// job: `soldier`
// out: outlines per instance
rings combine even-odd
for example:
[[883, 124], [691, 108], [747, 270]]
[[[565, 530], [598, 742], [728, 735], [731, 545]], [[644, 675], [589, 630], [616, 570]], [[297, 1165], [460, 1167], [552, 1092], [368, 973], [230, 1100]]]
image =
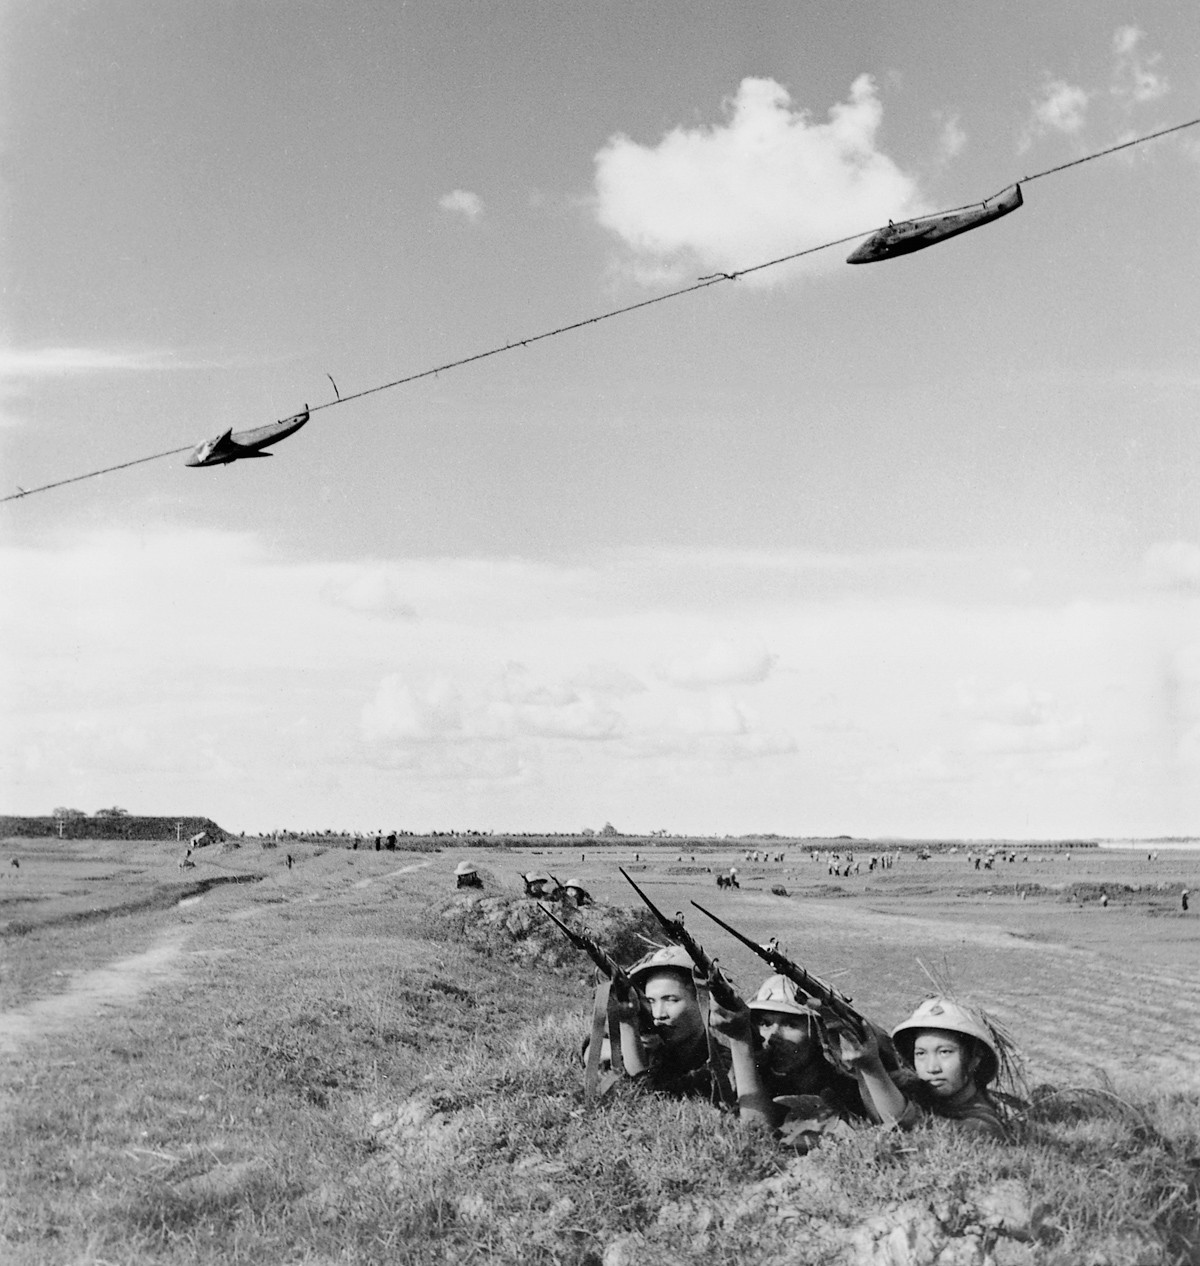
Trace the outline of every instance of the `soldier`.
[[482, 881], [474, 865], [466, 861], [462, 861], [455, 867], [456, 889], [469, 888], [482, 888]]
[[568, 880], [564, 887], [567, 899], [573, 901], [578, 908], [594, 904], [594, 900], [576, 877]]
[[986, 1089], [1000, 1071], [998, 1041], [979, 1015], [945, 997], [935, 997], [925, 1000], [910, 1017], [891, 1031], [897, 1049], [912, 1067], [889, 1074], [883, 1066], [874, 1033], [862, 1044], [844, 1030], [840, 1033], [841, 1058], [858, 1079], [863, 1100], [877, 1119], [907, 1129], [931, 1118], [949, 1119], [973, 1135], [1002, 1140], [1007, 1136], [997, 1108]]
[[[714, 1072], [711, 1061], [720, 1049], [711, 1042], [697, 996], [692, 960], [684, 950], [673, 945], [649, 953], [630, 969], [628, 975], [635, 989], [631, 998], [622, 1001], [619, 1012], [621, 1051], [626, 1073], [650, 1089], [676, 1098], [697, 1097], [712, 1098], [726, 1072], [722, 1061]], [[645, 1041], [638, 1025], [638, 1005], [636, 990], [645, 995], [653, 1022], [653, 1042]]]
[[548, 876], [535, 872], [528, 872], [522, 875], [526, 897], [540, 898], [546, 896], [546, 887], [550, 881]]
[[835, 1068], [826, 1056], [819, 1027], [819, 1013], [806, 1004], [793, 982], [782, 975], [771, 975], [763, 983], [754, 999], [737, 1011], [727, 1011], [713, 1002], [710, 1011], [712, 1026], [729, 1038], [740, 1114], [745, 1120], [760, 1121], [787, 1131], [787, 1122], [861, 1118], [867, 1115], [853, 1077]]

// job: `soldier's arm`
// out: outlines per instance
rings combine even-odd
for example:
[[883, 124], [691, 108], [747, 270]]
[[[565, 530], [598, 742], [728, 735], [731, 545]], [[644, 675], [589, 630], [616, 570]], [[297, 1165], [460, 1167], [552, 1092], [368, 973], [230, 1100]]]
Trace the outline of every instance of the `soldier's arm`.
[[728, 1042], [731, 1055], [733, 1077], [736, 1086], [738, 1114], [742, 1120], [752, 1123], [761, 1123], [771, 1127], [778, 1126], [782, 1113], [765, 1091], [754, 1053], [752, 1019], [749, 1009], [740, 999], [738, 1008], [724, 1008], [710, 995], [709, 1021], [712, 1028], [723, 1035]]
[[878, 1039], [869, 1028], [865, 1041], [861, 1041], [842, 1028], [839, 1034], [841, 1060], [857, 1081], [864, 1104], [873, 1117], [887, 1125], [895, 1124], [910, 1125], [917, 1111], [889, 1075], [880, 1056]]
[[646, 1070], [648, 1061], [640, 1033], [638, 995], [625, 979], [613, 978], [613, 992], [617, 999], [620, 1047], [625, 1070], [628, 1076], [635, 1077]]

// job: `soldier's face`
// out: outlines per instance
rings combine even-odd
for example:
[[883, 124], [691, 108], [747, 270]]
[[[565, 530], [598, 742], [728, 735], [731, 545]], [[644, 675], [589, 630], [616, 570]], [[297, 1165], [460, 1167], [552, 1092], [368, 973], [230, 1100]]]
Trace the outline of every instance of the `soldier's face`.
[[944, 1098], [952, 1097], [971, 1081], [979, 1059], [970, 1049], [970, 1044], [954, 1033], [940, 1030], [924, 1030], [919, 1033], [914, 1044], [914, 1066], [918, 1076], [930, 1085], [935, 1094]]
[[765, 1062], [773, 1073], [785, 1075], [800, 1071], [820, 1056], [819, 1043], [812, 1029], [811, 1018], [786, 1012], [761, 1010], [752, 1011], [763, 1047]]
[[668, 1043], [687, 1040], [703, 1031], [703, 1022], [694, 990], [690, 988], [676, 974], [661, 974], [652, 976], [647, 980], [644, 991], [649, 1004], [656, 1032]]

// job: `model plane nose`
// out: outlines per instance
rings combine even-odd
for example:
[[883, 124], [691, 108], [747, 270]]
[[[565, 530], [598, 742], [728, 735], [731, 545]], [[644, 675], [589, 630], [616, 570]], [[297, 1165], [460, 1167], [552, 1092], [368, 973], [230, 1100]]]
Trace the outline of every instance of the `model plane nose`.
[[877, 250], [877, 234], [873, 234], [850, 254], [846, 258], [846, 262], [850, 264], [859, 264], [873, 261], [879, 257]]
[[196, 447], [185, 461], [185, 466], [192, 467], [202, 467], [209, 464], [209, 459], [213, 451], [214, 446], [213, 441], [209, 440], [202, 443]]

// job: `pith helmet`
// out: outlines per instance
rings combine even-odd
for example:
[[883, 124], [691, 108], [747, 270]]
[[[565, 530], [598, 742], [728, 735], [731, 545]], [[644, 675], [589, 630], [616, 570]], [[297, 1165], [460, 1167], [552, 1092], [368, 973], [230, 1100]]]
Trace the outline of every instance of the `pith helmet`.
[[476, 873], [476, 866], [466, 861], [461, 861], [456, 867], [454, 873], [459, 876]]
[[806, 1005], [795, 983], [783, 975], [772, 975], [765, 980], [754, 998], [747, 1004], [752, 1011], [770, 1011], [803, 1016], [811, 1016], [816, 1014], [812, 1008]]
[[677, 946], [668, 946], [657, 949], [646, 955], [631, 967], [628, 972], [629, 977], [638, 988], [642, 988], [648, 976], [658, 971], [669, 970], [683, 973], [692, 980], [694, 969], [693, 961], [685, 950]]
[[567, 889], [583, 889], [584, 885], [576, 878], [570, 878], [564, 886]]
[[902, 1056], [911, 1064], [918, 1031], [933, 1029], [964, 1035], [974, 1040], [976, 1053], [981, 1057], [974, 1078], [978, 1086], [986, 1086], [995, 1078], [999, 1065], [999, 1057], [995, 1041], [986, 1024], [972, 1011], [945, 998], [935, 997], [923, 1001], [910, 1017], [892, 1030], [892, 1037]]

